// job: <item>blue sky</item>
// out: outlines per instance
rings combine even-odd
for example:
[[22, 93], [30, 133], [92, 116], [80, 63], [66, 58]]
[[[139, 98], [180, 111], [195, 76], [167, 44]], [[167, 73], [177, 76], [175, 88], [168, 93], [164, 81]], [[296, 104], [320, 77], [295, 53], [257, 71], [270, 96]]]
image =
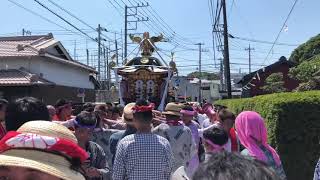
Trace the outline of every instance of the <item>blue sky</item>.
[[[180, 74], [186, 74], [197, 69], [198, 57], [197, 46], [192, 44], [200, 42], [205, 43], [204, 48], [209, 50], [209, 52], [203, 52], [203, 71], [218, 71], [213, 65], [212, 41], [210, 20], [208, 4], [208, 0], [152, 0], [148, 1], [152, 8], [142, 8], [138, 10], [144, 15], [148, 14], [154, 20], [146, 24], [139, 23], [136, 32], [150, 31], [153, 35], [155, 30], [158, 33], [164, 29], [169, 36], [171, 28], [177, 34], [175, 39], [180, 45], [176, 49], [169, 43], [160, 43], [159, 47], [164, 50], [161, 54], [168, 62], [170, 51], [175, 51], [176, 60], [178, 66], [184, 66], [179, 68]], [[268, 41], [274, 41], [294, 1], [295, 0], [235, 0], [232, 7], [232, 0], [227, 0], [227, 8], [229, 15], [229, 33], [235, 36]], [[67, 32], [56, 25], [48, 22], [18, 7], [7, 0], [2, 0], [0, 7], [0, 15], [2, 24], [0, 30], [0, 36], [11, 35], [20, 35], [23, 28], [32, 32], [32, 34], [41, 34], [53, 31], [55, 38], [60, 39], [73, 57], [74, 49], [76, 43], [76, 58], [85, 63], [85, 50], [88, 46], [91, 54], [96, 53], [96, 43], [89, 40], [82, 36]], [[124, 10], [117, 5], [124, 6], [123, 2], [129, 3], [140, 2], [137, 0], [93, 0], [89, 1], [81, 0], [56, 0], [54, 1], [90, 25], [96, 27], [99, 23], [104, 27], [113, 32], [116, 31], [119, 44], [121, 44], [121, 31], [123, 31], [124, 25], [123, 11]], [[305, 1], [299, 0], [287, 24], [288, 28], [287, 32], [282, 32], [278, 42], [292, 44], [300, 44], [319, 33], [320, 27], [317, 14], [320, 1], [316, 0], [311, 0]], [[269, 64], [275, 61], [282, 55], [288, 57], [295, 47], [293, 46], [276, 46], [267, 60], [265, 58], [272, 45], [251, 42], [251, 46], [256, 49], [252, 53], [252, 63], [257, 64]], [[235, 39], [230, 39], [230, 58], [232, 63], [248, 63], [248, 52], [243, 50], [249, 46], [249, 42]], [[32, 0], [10, 0], [21, 4], [25, 7], [34, 11], [62, 26], [68, 29], [75, 31], [72, 27], [63, 22], [40, 6]], [[96, 37], [97, 33], [51, 4], [48, 0], [39, 0], [46, 5], [81, 29], [83, 29], [92, 37]], [[152, 16], [150, 12], [154, 13], [154, 9], [170, 27], [160, 29], [159, 21]], [[248, 72], [247, 65], [231, 65], [232, 72]], [[115, 34], [108, 31], [105, 35], [112, 39], [115, 39]], [[129, 54], [133, 47], [134, 49], [134, 45], [129, 45]], [[254, 71], [261, 66], [253, 66]], [[118, 10], [113, 7], [113, 5], [117, 6]], [[222, 57], [218, 53], [217, 57]], [[135, 51], [132, 55], [136, 55]]]

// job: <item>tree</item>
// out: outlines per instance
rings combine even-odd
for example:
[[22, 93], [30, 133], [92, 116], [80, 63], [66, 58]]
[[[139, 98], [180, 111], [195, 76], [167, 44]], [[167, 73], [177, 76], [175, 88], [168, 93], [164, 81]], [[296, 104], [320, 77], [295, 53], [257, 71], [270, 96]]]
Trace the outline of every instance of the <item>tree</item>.
[[290, 77], [300, 81], [300, 83], [305, 83], [309, 81], [309, 80], [313, 78], [314, 74], [315, 73], [320, 70], [320, 55], [316, 55], [318, 56], [315, 56], [308, 61], [305, 61], [300, 64], [297, 66], [290, 69], [289, 74]]
[[289, 76], [299, 81], [300, 83], [298, 87], [297, 86], [296, 91], [304, 91], [320, 89], [320, 73], [319, 75], [320, 69], [320, 34], [319, 34], [298, 47], [298, 48], [293, 51], [289, 60], [297, 63], [299, 65], [298, 66], [291, 68], [289, 72]]
[[[218, 75], [214, 73], [202, 72], [201, 74], [201, 78], [203, 79], [214, 80], [218, 80], [220, 79], [219, 75]], [[193, 72], [187, 75], [187, 77], [194, 78], [200, 78], [200, 73], [198, 71], [194, 71], [196, 72]]]
[[305, 61], [309, 60], [314, 56], [320, 54], [320, 34], [314, 37], [313, 37], [305, 43], [301, 45], [293, 51], [289, 59], [289, 60], [299, 64]]
[[261, 88], [267, 93], [274, 93], [285, 92], [286, 90], [285, 86], [284, 88], [283, 74], [281, 73], [274, 73], [270, 75], [266, 78], [265, 85]]

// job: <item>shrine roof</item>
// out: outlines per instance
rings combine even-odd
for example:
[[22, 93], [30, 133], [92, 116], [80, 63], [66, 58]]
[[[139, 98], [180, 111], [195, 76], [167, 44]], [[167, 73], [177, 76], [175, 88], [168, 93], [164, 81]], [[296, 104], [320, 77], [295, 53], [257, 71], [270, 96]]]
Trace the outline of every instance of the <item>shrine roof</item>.
[[151, 72], [152, 73], [158, 73], [156, 74], [161, 73], [159, 74], [167, 73], [168, 71], [167, 69], [151, 66], [145, 66], [141, 67], [137, 66], [136, 67], [134, 66], [130, 67], [124, 67], [124, 68], [119, 70], [119, 73], [134, 73], [138, 71], [138, 70], [145, 69]]
[[148, 65], [159, 66], [163, 66], [163, 65], [160, 61], [160, 60], [155, 57], [151, 57], [147, 58], [149, 59], [149, 62], [145, 63], [143, 63], [140, 61], [144, 58], [142, 57], [136, 57], [134, 58], [124, 65], [127, 66], [142, 65]]

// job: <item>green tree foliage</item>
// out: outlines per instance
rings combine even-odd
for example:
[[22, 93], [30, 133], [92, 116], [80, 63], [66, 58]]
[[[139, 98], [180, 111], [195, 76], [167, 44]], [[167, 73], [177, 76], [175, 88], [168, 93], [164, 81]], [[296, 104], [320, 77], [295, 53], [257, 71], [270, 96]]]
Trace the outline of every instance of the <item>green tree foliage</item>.
[[293, 51], [289, 59], [289, 60], [299, 64], [307, 60], [309, 60], [314, 56], [320, 54], [320, 34], [314, 37], [313, 37], [305, 43], [301, 45]]
[[266, 78], [265, 84], [266, 85], [261, 88], [267, 93], [274, 93], [285, 92], [286, 90], [285, 86], [284, 88], [283, 74], [281, 73], [274, 73], [270, 75]]
[[320, 57], [319, 55], [314, 57], [309, 61], [305, 61], [298, 65], [298, 66], [291, 68], [289, 73], [290, 77], [295, 79], [303, 83], [308, 82], [313, 76], [313, 74], [320, 70]]
[[320, 106], [320, 91], [307, 91], [309, 92], [280, 93], [258, 96], [252, 98], [248, 98], [229, 100], [222, 100], [215, 103], [226, 106], [235, 113], [238, 114], [243, 111], [248, 110], [259, 112], [263, 118], [264, 117], [268, 132], [268, 142], [276, 149], [279, 154], [285, 171], [289, 180], [299, 180], [312, 179], [315, 165], [319, 158], [320, 154], [319, 134], [320, 124], [319, 118], [320, 114], [319, 108]]
[[[201, 74], [201, 78], [204, 79], [213, 80], [217, 80], [221, 79], [218, 77], [220, 76], [214, 73], [202, 72]], [[200, 73], [198, 71], [194, 71], [196, 72], [193, 72], [187, 75], [187, 77], [194, 78], [200, 78]]]
[[295, 90], [295, 91], [300, 92], [304, 91], [308, 91], [317, 89], [318, 86], [316, 81], [312, 80], [309, 81], [304, 83], [300, 83], [299, 85]]
[[296, 88], [296, 91], [302, 91], [317, 90], [320, 88], [319, 81], [319, 74], [315, 74], [320, 71], [320, 55], [317, 55], [310, 59], [312, 60], [302, 62], [302, 63], [297, 66], [290, 69], [289, 74], [290, 77], [300, 81], [299, 87]]

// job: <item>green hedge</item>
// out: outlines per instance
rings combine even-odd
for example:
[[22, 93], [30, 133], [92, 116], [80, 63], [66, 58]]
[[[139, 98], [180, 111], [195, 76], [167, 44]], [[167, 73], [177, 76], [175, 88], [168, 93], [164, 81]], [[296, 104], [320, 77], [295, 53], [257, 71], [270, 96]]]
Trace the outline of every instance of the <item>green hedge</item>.
[[293, 180], [312, 179], [315, 166], [320, 156], [320, 95], [320, 91], [311, 91], [307, 92], [287, 93], [281, 93], [259, 96], [251, 98], [230, 100], [225, 100], [217, 101], [216, 104], [224, 105], [237, 114], [245, 110], [252, 110], [260, 113], [265, 120], [268, 130], [268, 140], [272, 147], [276, 148], [279, 154], [288, 178], [288, 180]]

